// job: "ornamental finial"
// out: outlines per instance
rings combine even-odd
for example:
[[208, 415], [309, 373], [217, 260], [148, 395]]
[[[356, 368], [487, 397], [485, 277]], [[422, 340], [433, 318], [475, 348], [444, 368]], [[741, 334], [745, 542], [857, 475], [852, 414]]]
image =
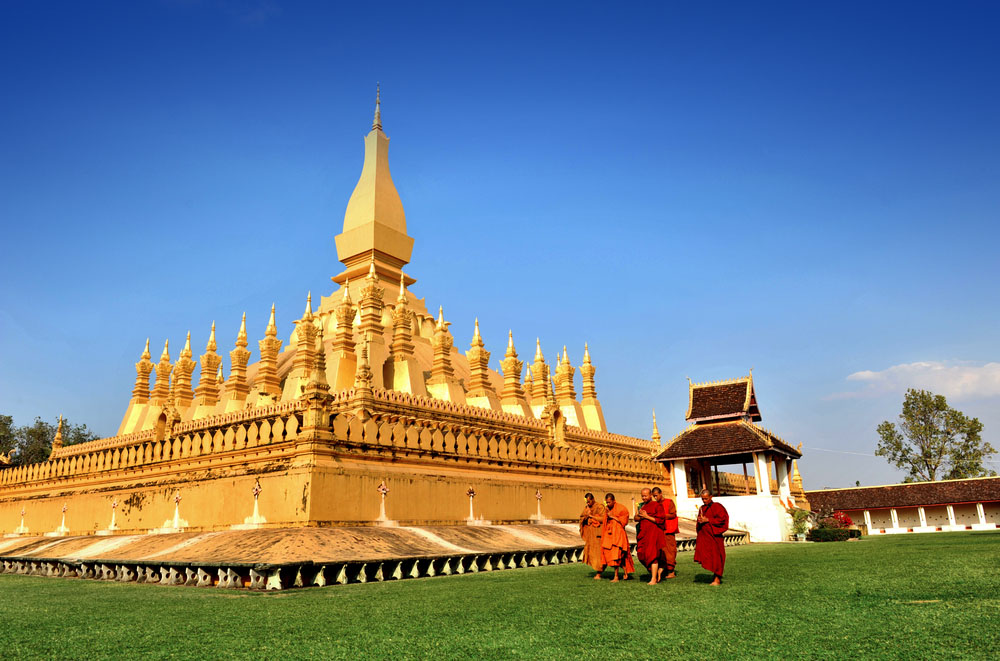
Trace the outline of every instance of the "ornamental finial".
[[275, 320], [275, 305], [276, 304], [272, 303], [269, 320], [265, 333], [266, 337], [277, 337], [277, 332]]
[[382, 130], [381, 116], [380, 111], [380, 86], [377, 81], [376, 96], [376, 102], [375, 109], [374, 118], [372, 126], [372, 130]]

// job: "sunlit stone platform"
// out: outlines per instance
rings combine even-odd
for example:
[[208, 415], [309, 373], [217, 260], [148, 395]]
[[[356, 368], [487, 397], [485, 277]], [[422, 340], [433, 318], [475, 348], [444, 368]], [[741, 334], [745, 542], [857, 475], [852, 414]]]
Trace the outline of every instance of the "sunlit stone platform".
[[[394, 580], [579, 562], [583, 546], [575, 524], [527, 525], [297, 528], [139, 535], [61, 537], [20, 537], [0, 540], [0, 573], [6, 573], [224, 588], [274, 589]], [[683, 520], [678, 538], [679, 551], [693, 550], [694, 522]], [[747, 533], [734, 531], [726, 537], [729, 545], [747, 543]], [[634, 528], [629, 527], [630, 537], [634, 539]]]

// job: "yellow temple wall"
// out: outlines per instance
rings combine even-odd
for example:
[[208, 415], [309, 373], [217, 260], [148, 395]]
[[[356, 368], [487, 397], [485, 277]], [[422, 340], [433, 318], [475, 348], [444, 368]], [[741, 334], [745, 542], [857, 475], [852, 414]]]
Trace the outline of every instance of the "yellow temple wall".
[[34, 534], [55, 531], [60, 525], [64, 503], [68, 508], [66, 522], [70, 534], [88, 534], [109, 528], [112, 502], [117, 499], [116, 525], [119, 533], [143, 533], [162, 526], [174, 517], [174, 494], [181, 493], [180, 516], [190, 530], [222, 530], [241, 523], [252, 513], [254, 480], [261, 479], [259, 509], [268, 526], [361, 525], [374, 522], [380, 513], [377, 486], [384, 478], [391, 492], [386, 500], [388, 517], [404, 523], [462, 523], [469, 517], [468, 487], [475, 488], [474, 516], [497, 522], [528, 521], [537, 514], [536, 489], [542, 494], [542, 518], [575, 520], [582, 508], [583, 492], [592, 491], [600, 498], [609, 490], [627, 505], [643, 486], [671, 487], [659, 464], [652, 461], [649, 441], [570, 427], [559, 429], [560, 440], [540, 421], [384, 391], [360, 409], [350, 393], [334, 395], [317, 417], [323, 421], [317, 428], [303, 429], [306, 400], [237, 412], [205, 420], [177, 424], [160, 439], [151, 431], [61, 448], [49, 462], [0, 470], [0, 534], [12, 533], [21, 524], [20, 509], [26, 509], [25, 526]]

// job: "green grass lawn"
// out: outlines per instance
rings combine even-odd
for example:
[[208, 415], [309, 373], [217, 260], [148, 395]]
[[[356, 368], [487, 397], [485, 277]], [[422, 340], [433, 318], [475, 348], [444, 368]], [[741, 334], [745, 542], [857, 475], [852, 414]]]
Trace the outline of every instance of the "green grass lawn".
[[791, 658], [997, 658], [1000, 638], [1000, 532], [966, 532], [868, 538], [852, 543], [758, 545], [728, 549], [725, 585], [713, 589], [689, 553], [679, 556], [679, 578], [651, 588], [638, 580], [616, 585], [590, 580], [586, 566], [568, 565], [458, 576], [265, 593], [0, 575], [0, 658], [360, 658]]

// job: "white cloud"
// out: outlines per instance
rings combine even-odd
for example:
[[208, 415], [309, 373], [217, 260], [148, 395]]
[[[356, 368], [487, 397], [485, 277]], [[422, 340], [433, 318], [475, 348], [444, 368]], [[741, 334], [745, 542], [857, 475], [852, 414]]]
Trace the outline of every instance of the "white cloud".
[[962, 361], [927, 361], [896, 365], [880, 371], [864, 370], [848, 375], [847, 380], [862, 383], [864, 387], [860, 390], [832, 394], [828, 399], [843, 399], [873, 397], [891, 393], [902, 393], [908, 388], [926, 389], [956, 401], [1000, 396], [1000, 363], [994, 362], [979, 365]]

